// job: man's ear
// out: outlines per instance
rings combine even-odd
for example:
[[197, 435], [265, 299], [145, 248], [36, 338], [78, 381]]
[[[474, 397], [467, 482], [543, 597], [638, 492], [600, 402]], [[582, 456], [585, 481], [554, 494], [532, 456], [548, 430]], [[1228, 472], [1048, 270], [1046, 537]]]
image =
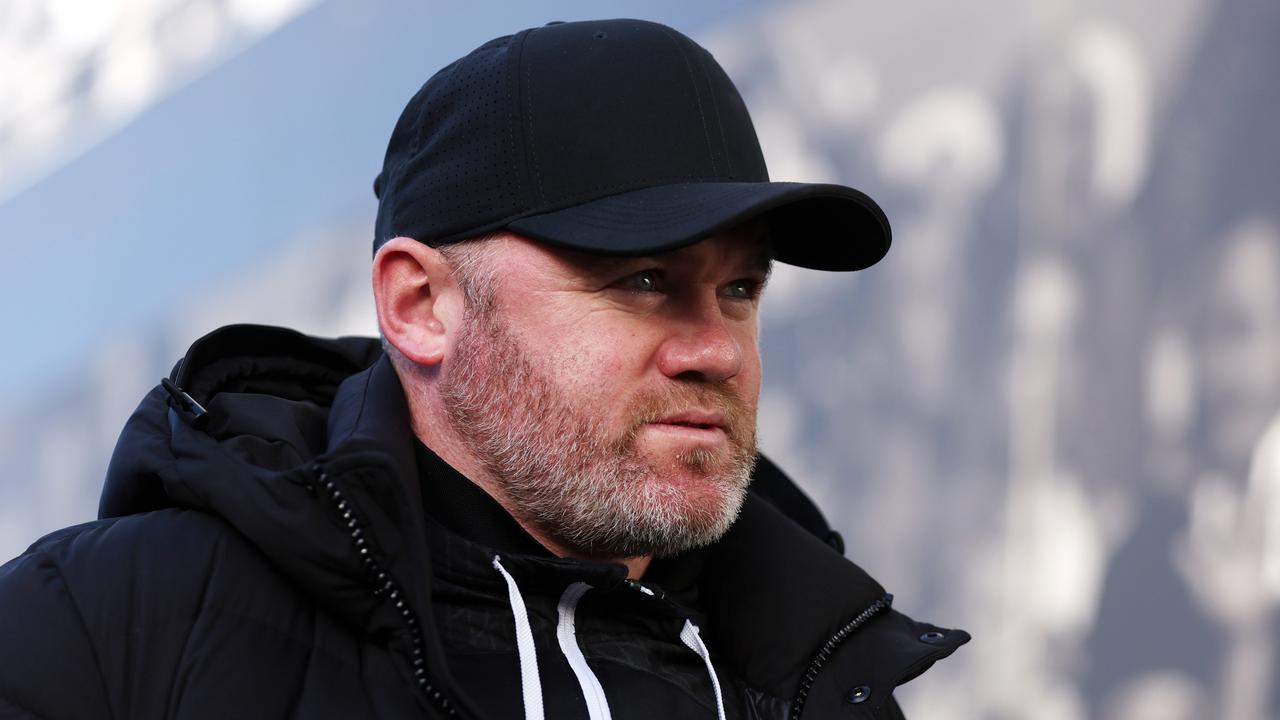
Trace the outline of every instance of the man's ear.
[[410, 360], [419, 365], [437, 365], [443, 360], [452, 332], [460, 325], [463, 315], [463, 293], [452, 275], [448, 262], [439, 251], [410, 238], [397, 237], [385, 243], [374, 257], [372, 268], [372, 283], [380, 328], [387, 341]]

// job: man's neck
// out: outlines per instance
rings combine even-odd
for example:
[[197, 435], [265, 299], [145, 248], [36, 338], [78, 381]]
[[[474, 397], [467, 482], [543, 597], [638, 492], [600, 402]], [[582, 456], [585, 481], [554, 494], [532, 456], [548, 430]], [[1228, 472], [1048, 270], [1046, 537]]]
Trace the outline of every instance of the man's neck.
[[[504, 509], [516, 520], [527, 533], [556, 556], [586, 560], [613, 562], [625, 565], [628, 571], [628, 579], [638, 579], [642, 577], [652, 561], [652, 556], [645, 556], [617, 559], [610, 558], [606, 559], [583, 557], [577, 554], [548, 538], [513, 513], [507, 506], [503, 505]], [[495, 500], [502, 504], [502, 500], [486, 489]], [[479, 486], [484, 489], [483, 485]]]

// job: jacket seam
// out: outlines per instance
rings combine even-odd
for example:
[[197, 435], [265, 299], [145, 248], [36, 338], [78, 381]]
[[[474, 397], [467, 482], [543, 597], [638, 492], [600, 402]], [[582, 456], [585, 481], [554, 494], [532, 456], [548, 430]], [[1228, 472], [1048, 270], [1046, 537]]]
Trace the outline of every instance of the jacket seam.
[[[309, 655], [314, 655], [334, 661], [341, 667], [355, 667], [356, 665], [346, 660], [340, 655], [320, 646], [303, 636], [289, 632], [275, 624], [255, 616], [238, 612], [224, 607], [210, 606], [207, 612], [211, 615], [222, 615], [252, 624], [257, 628], [271, 631], [275, 635], [298, 645], [306, 649]], [[317, 614], [323, 614], [319, 608], [314, 608]]]
[[344, 441], [349, 438], [354, 434], [356, 428], [360, 426], [363, 415], [368, 405], [368, 396], [372, 381], [372, 373], [366, 373], [361, 391], [360, 404], [354, 422], [351, 423], [349, 432], [339, 442]]
[[[77, 622], [91, 649], [97, 675], [101, 688], [103, 696], [107, 701], [107, 710], [109, 717], [114, 718], [115, 714], [105, 676], [98, 646], [89, 630], [82, 611], [71, 586], [56, 559], [45, 549], [41, 549], [36, 552], [45, 559], [66, 592], [69, 603], [74, 611]], [[65, 545], [69, 537], [58, 545]]]
[[[174, 668], [175, 680], [171, 685], [169, 695], [166, 701], [166, 710], [168, 715], [173, 716], [177, 699], [176, 695], [179, 691], [179, 684], [176, 680], [182, 664], [187, 658], [189, 647], [197, 626], [196, 620], [204, 615], [206, 605], [209, 599], [209, 590], [212, 579], [212, 572], [206, 572], [203, 576], [203, 581], [200, 588], [199, 602], [193, 612], [192, 619], [178, 655], [179, 665]], [[218, 543], [215, 547], [222, 544]]]
[[[270, 621], [215, 605], [210, 605], [204, 612], [211, 618], [218, 615], [252, 624], [256, 629], [267, 630], [278, 637], [295, 644], [307, 653], [308, 657], [314, 656], [335, 662], [339, 667], [356, 667], [357, 665], [325, 647], [310, 641], [310, 639], [284, 629]], [[312, 607], [318, 616], [324, 613], [318, 607]], [[182, 660], [187, 660], [186, 650], [183, 650]]]
[[25, 715], [38, 720], [45, 720], [48, 716], [38, 713], [25, 705], [15, 700], [11, 697], [6, 695], [0, 695], [0, 710], [4, 710], [4, 704], [17, 709], [25, 714]]

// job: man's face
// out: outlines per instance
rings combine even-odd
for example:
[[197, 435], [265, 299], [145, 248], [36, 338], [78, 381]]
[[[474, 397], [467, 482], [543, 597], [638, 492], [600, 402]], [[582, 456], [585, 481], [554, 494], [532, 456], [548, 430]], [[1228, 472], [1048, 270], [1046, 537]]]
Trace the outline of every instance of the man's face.
[[714, 541], [730, 526], [741, 505], [755, 454], [755, 419], [761, 376], [757, 322], [758, 300], [770, 266], [764, 242], [738, 235], [720, 235], [683, 249], [647, 258], [604, 258], [554, 249], [510, 235], [496, 240], [487, 260], [496, 279], [489, 302], [470, 308], [441, 375], [441, 391], [452, 425], [499, 486], [516, 518], [577, 554], [598, 559], [670, 555]]

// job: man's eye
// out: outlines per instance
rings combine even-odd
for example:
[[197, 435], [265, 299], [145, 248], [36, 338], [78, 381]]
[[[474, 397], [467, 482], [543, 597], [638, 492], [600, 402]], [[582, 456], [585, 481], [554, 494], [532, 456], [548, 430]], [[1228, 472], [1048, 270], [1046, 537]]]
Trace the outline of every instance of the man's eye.
[[622, 284], [631, 289], [643, 292], [656, 292], [660, 290], [660, 280], [657, 272], [651, 270], [647, 270], [630, 275], [622, 281]]
[[728, 297], [740, 299], [754, 299], [758, 292], [759, 284], [757, 281], [749, 279], [741, 279], [730, 282], [725, 286], [724, 293]]

